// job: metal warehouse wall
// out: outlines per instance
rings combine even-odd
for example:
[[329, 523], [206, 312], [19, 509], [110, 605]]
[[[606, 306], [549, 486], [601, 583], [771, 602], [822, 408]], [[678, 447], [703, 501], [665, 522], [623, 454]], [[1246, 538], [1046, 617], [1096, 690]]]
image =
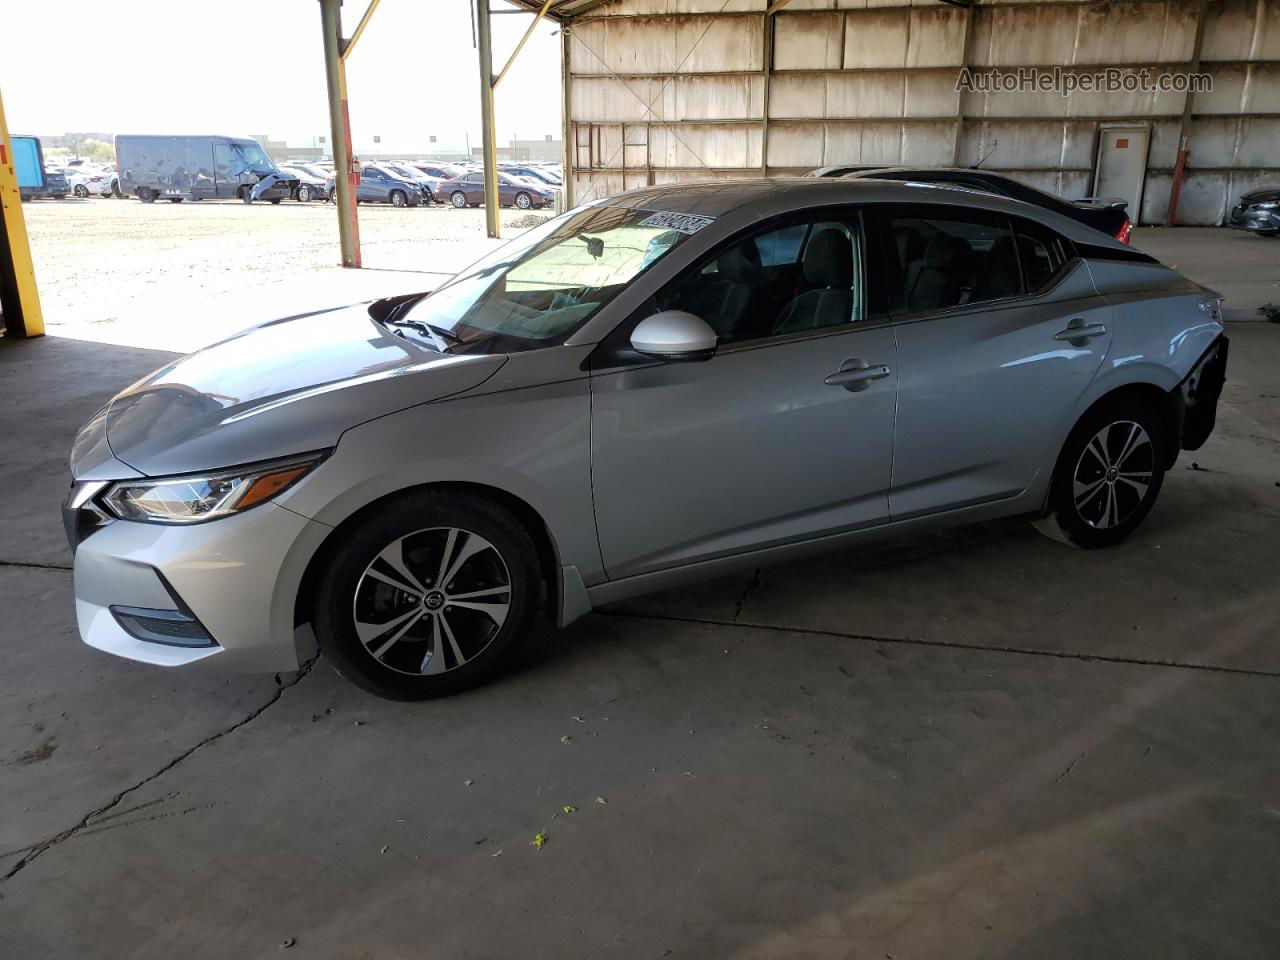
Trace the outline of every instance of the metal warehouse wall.
[[[927, 0], [795, 0], [775, 14], [773, 37], [765, 35], [767, 0], [616, 0], [570, 22], [566, 96], [576, 202], [663, 181], [708, 177], [797, 173], [833, 164], [972, 165], [978, 161], [1070, 198], [1092, 192], [1099, 131], [1106, 122], [1141, 121], [1152, 129], [1141, 221], [1165, 222], [1185, 94], [956, 93], [960, 67], [1064, 66], [1090, 72], [1110, 65], [1186, 71], [1194, 49], [1199, 0], [1139, 0], [1093, 4], [1074, 0], [1001, 0], [966, 9]], [[1179, 223], [1216, 224], [1242, 191], [1280, 178], [1280, 0], [1209, 0], [1206, 7], [1201, 69], [1213, 75], [1214, 91], [1195, 95], [1186, 178], [1178, 210]]]

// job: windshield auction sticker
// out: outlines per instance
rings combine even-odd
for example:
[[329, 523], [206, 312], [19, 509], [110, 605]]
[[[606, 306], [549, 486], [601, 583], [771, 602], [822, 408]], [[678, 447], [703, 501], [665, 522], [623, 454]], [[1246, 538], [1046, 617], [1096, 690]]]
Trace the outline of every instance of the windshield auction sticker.
[[714, 218], [667, 212], [657, 212], [639, 222], [641, 226], [648, 226], [674, 230], [688, 235], [692, 235], [714, 222]]

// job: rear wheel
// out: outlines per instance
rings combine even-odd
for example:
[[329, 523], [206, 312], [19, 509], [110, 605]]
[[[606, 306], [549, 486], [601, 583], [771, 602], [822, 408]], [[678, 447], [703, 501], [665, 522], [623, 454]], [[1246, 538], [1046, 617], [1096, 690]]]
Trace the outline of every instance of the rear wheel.
[[168, 198], [169, 202], [176, 204], [183, 202], [183, 198]]
[[530, 627], [542, 587], [535, 550], [528, 533], [508, 511], [489, 501], [463, 494], [426, 492], [399, 497], [361, 523], [335, 551], [317, 589], [314, 622], [318, 643], [340, 674], [367, 691], [392, 699], [419, 700], [458, 692], [495, 676]]
[[144, 203], [152, 203], [157, 199], [157, 195], [155, 191], [145, 187], [140, 187], [137, 192], [139, 199]]
[[1086, 415], [1071, 434], [1061, 454], [1052, 480], [1048, 515], [1034, 522], [1037, 528], [1051, 538], [1087, 549], [1113, 545], [1124, 539], [1140, 525], [1158, 497], [1168, 460], [1168, 435], [1163, 420], [1150, 405], [1138, 400], [1122, 400], [1104, 405]]
[[74, 195], [78, 198], [86, 198], [89, 196], [89, 192], [86, 186], [82, 184], [77, 184], [73, 189]]
[[453, 207], [460, 209], [467, 207], [467, 200], [465, 194], [460, 191], [454, 191], [450, 197], [450, 201]]
[[277, 205], [281, 203], [283, 198], [277, 198], [271, 198], [268, 202], [273, 205]]

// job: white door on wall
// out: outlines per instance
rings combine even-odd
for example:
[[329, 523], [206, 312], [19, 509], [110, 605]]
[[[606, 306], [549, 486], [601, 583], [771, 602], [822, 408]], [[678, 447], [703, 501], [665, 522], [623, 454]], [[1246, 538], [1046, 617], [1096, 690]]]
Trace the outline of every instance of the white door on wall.
[[1140, 219], [1142, 193], [1145, 176], [1150, 137], [1150, 130], [1146, 127], [1104, 127], [1101, 131], [1097, 161], [1094, 197], [1117, 197], [1128, 201], [1127, 213], [1135, 225]]

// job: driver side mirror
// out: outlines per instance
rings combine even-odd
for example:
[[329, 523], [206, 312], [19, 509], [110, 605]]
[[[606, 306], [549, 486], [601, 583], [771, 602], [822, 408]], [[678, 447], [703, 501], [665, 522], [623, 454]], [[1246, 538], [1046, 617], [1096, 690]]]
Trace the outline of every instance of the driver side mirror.
[[690, 313], [676, 310], [666, 310], [653, 315], [641, 321], [632, 332], [630, 342], [633, 349], [642, 356], [669, 361], [701, 361], [710, 359], [715, 353], [718, 335], [704, 320]]

